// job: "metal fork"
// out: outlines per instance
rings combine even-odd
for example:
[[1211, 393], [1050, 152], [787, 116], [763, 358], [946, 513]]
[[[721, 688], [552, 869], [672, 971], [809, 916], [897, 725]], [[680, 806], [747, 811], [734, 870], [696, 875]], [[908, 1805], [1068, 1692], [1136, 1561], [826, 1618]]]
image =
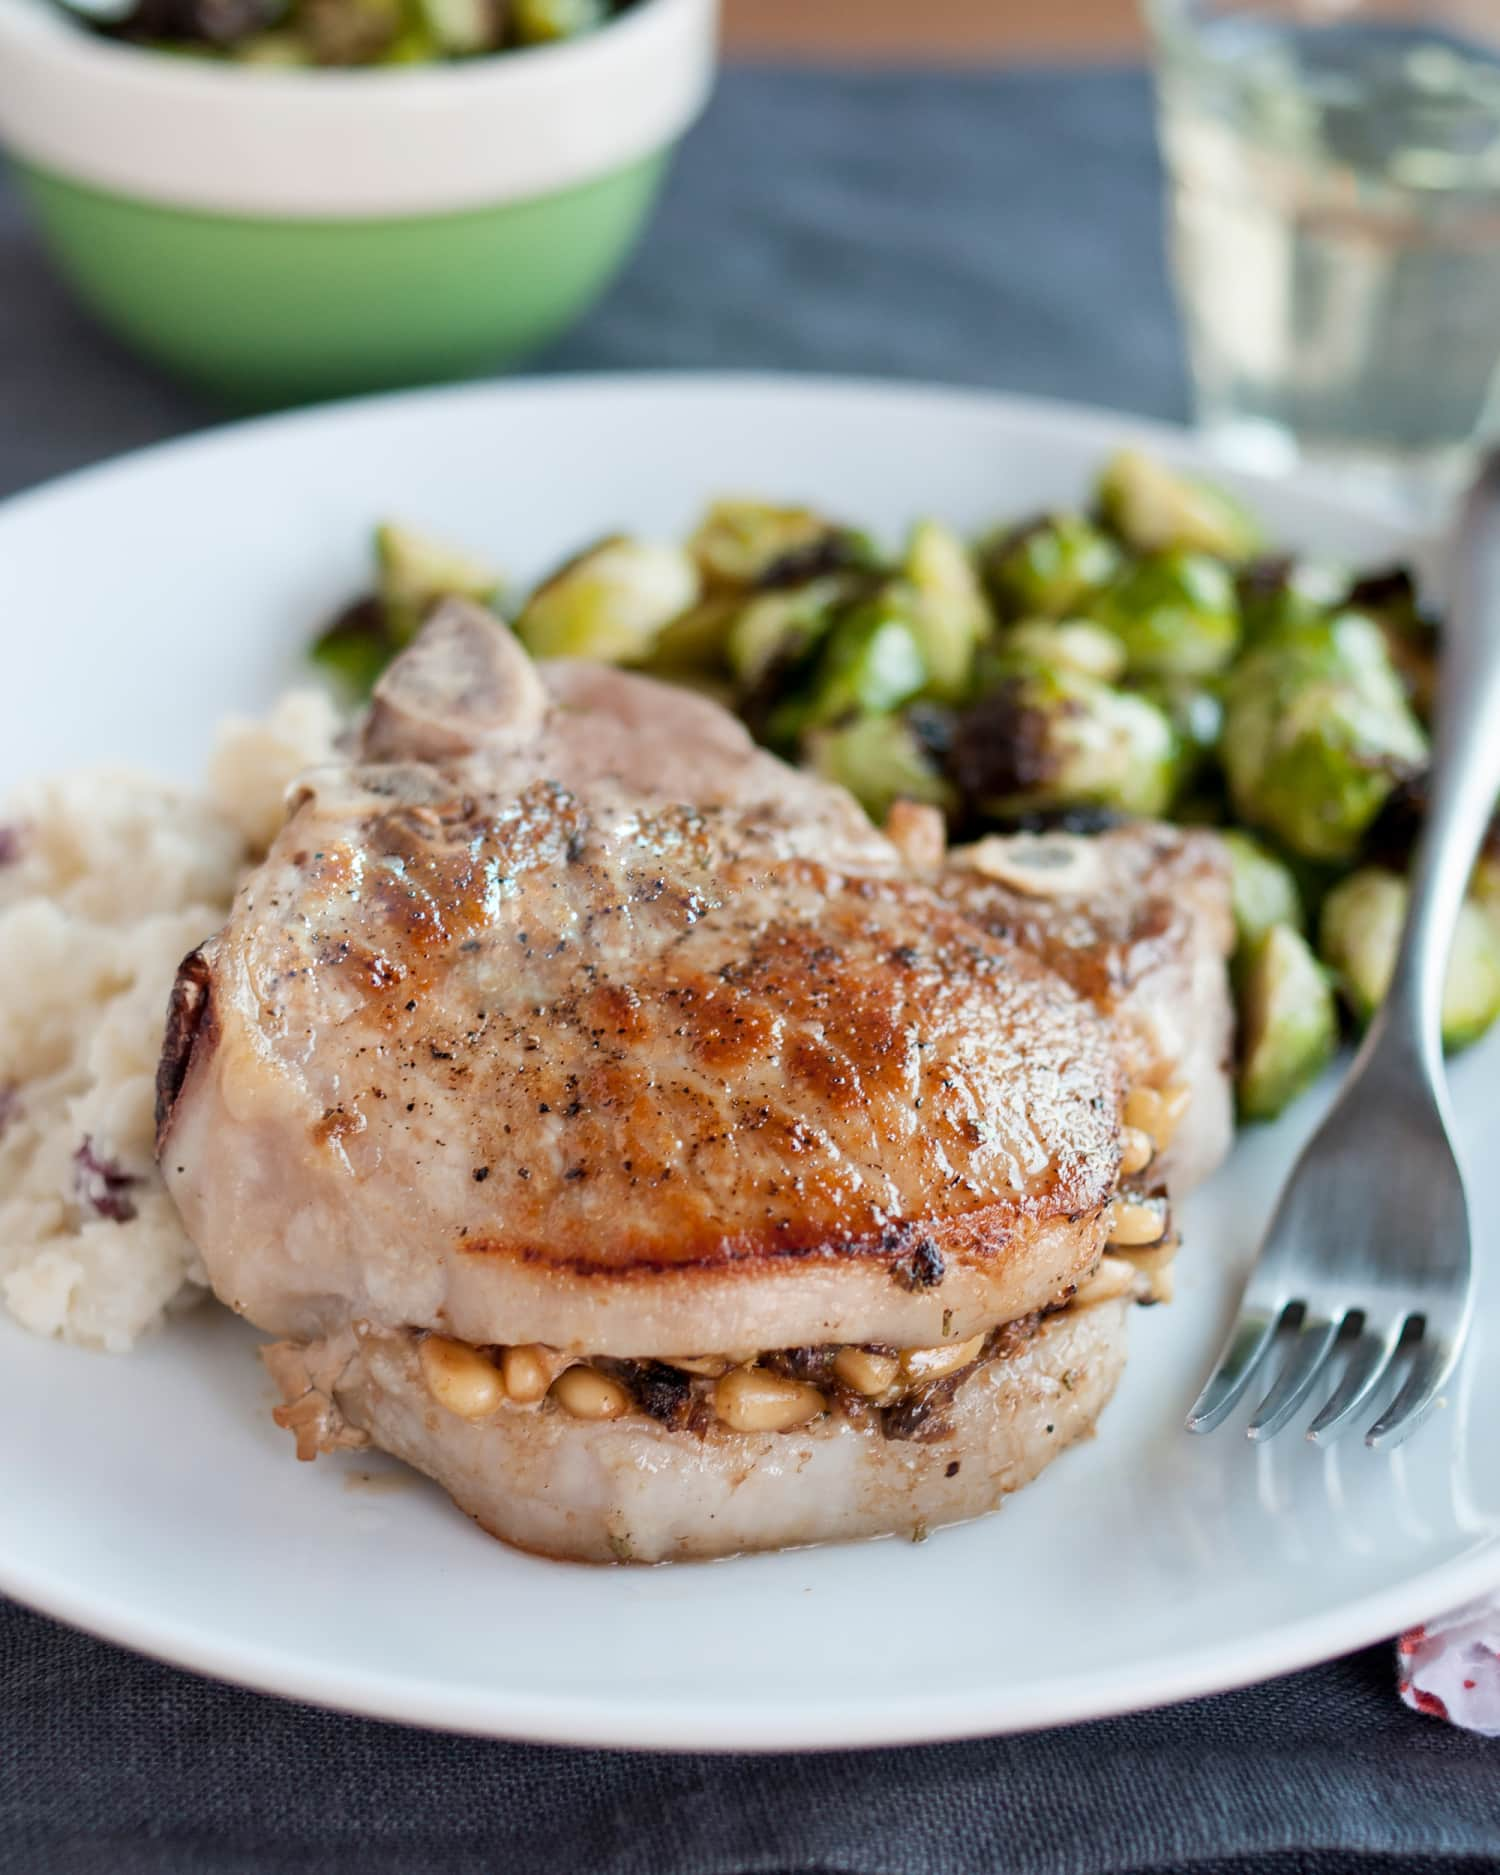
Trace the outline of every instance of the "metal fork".
[[1450, 612], [1441, 666], [1428, 814], [1413, 864], [1408, 912], [1390, 987], [1329, 1113], [1302, 1153], [1277, 1204], [1227, 1345], [1186, 1423], [1196, 1433], [1218, 1427], [1249, 1387], [1273, 1343], [1286, 1341], [1286, 1358], [1247, 1427], [1252, 1440], [1269, 1439], [1287, 1424], [1319, 1383], [1343, 1367], [1306, 1435], [1321, 1444], [1348, 1428], [1399, 1358], [1406, 1370], [1395, 1399], [1365, 1434], [1369, 1447], [1390, 1448], [1411, 1434], [1431, 1410], [1458, 1363], [1470, 1325], [1474, 1290], [1468, 1198], [1454, 1149], [1441, 1045], [1441, 1007], [1446, 966], [1461, 902], [1500, 784], [1500, 456], [1488, 457], [1467, 496], [1456, 540]]

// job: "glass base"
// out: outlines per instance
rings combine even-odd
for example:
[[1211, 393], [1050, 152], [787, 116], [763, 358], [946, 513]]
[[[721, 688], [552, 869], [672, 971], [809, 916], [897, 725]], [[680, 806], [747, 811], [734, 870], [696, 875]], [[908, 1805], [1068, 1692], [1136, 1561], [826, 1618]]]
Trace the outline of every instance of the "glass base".
[[1302, 467], [1321, 472], [1331, 485], [1362, 505], [1387, 511], [1407, 522], [1435, 529], [1447, 522], [1476, 466], [1477, 448], [1455, 447], [1418, 453], [1389, 452], [1318, 438], [1297, 437], [1292, 431], [1266, 419], [1207, 412], [1199, 417], [1199, 431], [1208, 446], [1227, 466], [1274, 477]]

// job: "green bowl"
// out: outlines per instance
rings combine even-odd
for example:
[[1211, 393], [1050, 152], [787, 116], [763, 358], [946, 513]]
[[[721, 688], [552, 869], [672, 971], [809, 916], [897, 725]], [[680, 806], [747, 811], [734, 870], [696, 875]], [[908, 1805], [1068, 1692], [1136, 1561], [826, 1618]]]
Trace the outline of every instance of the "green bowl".
[[641, 232], [677, 140], [704, 103], [712, 77], [716, 18], [715, 0], [640, 0], [609, 25], [576, 41], [448, 65], [372, 71], [273, 71], [168, 55], [91, 35], [48, 0], [0, 0], [0, 130], [44, 241], [78, 298], [127, 345], [172, 372], [233, 402], [266, 405], [468, 375], [512, 363], [568, 328], [602, 292]]
[[666, 153], [655, 153], [592, 181], [537, 198], [441, 215], [293, 221], [206, 213], [133, 200], [20, 163], [18, 176], [58, 268], [97, 320], [143, 356], [196, 385], [241, 404], [265, 405], [467, 375], [514, 362], [568, 328], [596, 300], [636, 241], [665, 173]]

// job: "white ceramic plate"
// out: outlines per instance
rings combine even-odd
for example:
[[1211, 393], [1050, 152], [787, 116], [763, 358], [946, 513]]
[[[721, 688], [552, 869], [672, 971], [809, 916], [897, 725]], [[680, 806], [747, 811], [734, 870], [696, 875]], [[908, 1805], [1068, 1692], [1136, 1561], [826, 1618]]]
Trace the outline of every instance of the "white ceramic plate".
[[[1488, 1288], [1474, 1347], [1446, 1408], [1406, 1449], [1379, 1459], [1355, 1441], [1322, 1455], [1293, 1435], [1256, 1450], [1234, 1430], [1193, 1441], [1180, 1424], [1220, 1335], [1267, 1207], [1317, 1099], [1243, 1141], [1226, 1171], [1188, 1206], [1176, 1306], [1136, 1315], [1130, 1368], [1098, 1435], [990, 1519], [914, 1546], [899, 1541], [660, 1570], [596, 1570], [532, 1560], [485, 1538], [428, 1485], [381, 1459], [348, 1455], [301, 1466], [270, 1421], [252, 1333], [208, 1307], [125, 1359], [66, 1350], [0, 1326], [0, 1587], [68, 1621], [179, 1663], [288, 1695], [417, 1723], [544, 1740], [685, 1748], [820, 1746], [933, 1739], [1030, 1727], [1177, 1699], [1288, 1670], [1385, 1636], [1500, 1579], [1500, 1273], [1495, 1186], [1478, 1184]], [[925, 510], [971, 525], [1079, 497], [1100, 454], [1130, 435], [1189, 463], [1191, 442], [1119, 419], [960, 393], [804, 381], [640, 378], [510, 386], [401, 397], [251, 424], [84, 474], [0, 511], [0, 611], [8, 671], [0, 700], [0, 785], [41, 767], [123, 757], [193, 776], [219, 713], [262, 703], [295, 671], [306, 632], [364, 581], [369, 521], [390, 511], [486, 550], [523, 578], [606, 527], [681, 530], [708, 491], [747, 489], [805, 498], [892, 533]], [[1398, 537], [1305, 484], [1251, 491], [1280, 538], [1374, 561], [1400, 550]], [[1482, 1045], [1454, 1070], [1470, 1163], [1481, 1165], [1500, 1109], [1500, 1050]]]

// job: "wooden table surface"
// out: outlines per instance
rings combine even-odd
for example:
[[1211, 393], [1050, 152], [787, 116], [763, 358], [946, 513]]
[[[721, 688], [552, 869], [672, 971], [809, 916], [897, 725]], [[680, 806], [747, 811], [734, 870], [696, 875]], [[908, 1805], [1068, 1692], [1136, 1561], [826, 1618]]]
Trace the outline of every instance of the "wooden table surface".
[[966, 64], [1020, 58], [1120, 58], [1139, 53], [1142, 42], [1137, 0], [723, 0], [726, 51], [733, 56]]

